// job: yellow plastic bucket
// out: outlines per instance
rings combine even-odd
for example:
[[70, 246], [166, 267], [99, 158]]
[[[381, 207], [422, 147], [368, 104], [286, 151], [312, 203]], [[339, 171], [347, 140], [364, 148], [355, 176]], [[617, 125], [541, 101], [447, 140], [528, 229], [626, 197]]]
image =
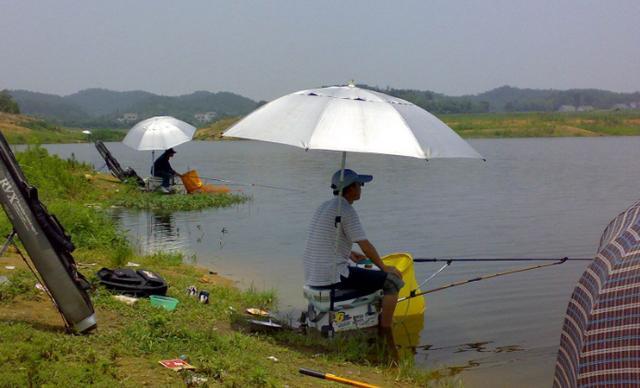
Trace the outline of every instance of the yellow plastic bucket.
[[[399, 298], [407, 297], [413, 289], [417, 292], [420, 292], [416, 278], [411, 254], [407, 253], [395, 253], [382, 257], [383, 262], [387, 265], [394, 266], [402, 273], [402, 278], [406, 285], [399, 291]], [[425, 297], [419, 296], [402, 301], [397, 304], [394, 314], [394, 319], [414, 316], [418, 316], [422, 317], [426, 308], [425, 303]]]
[[200, 192], [205, 193], [227, 193], [231, 191], [227, 186], [221, 185], [204, 184], [199, 177], [196, 170], [191, 170], [181, 175], [181, 178], [187, 192], [188, 193]]
[[191, 170], [181, 175], [181, 178], [187, 192], [191, 193], [197, 190], [203, 186], [203, 184], [198, 175], [196, 170]]

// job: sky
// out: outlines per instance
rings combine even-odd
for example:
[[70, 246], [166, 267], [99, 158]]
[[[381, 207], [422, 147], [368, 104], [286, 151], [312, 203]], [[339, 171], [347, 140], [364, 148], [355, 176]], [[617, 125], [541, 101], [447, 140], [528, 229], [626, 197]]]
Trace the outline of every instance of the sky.
[[640, 91], [640, 0], [581, 0], [373, 1], [308, 1], [118, 0], [101, 1], [39, 0], [0, 0], [0, 89], [22, 89], [64, 95], [94, 87], [123, 91], [142, 90], [165, 95], [187, 94], [197, 90], [230, 91], [258, 100], [270, 100], [294, 91], [326, 85], [344, 84], [350, 81], [373, 86], [429, 90], [450, 95], [477, 94], [503, 85], [544, 89], [595, 88], [624, 92]]

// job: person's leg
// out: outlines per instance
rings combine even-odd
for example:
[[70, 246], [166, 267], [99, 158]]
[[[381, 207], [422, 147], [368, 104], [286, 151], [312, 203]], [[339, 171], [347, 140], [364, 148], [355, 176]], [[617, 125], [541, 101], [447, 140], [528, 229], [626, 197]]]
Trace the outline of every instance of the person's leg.
[[379, 338], [382, 340], [384, 346], [387, 351], [387, 360], [393, 365], [397, 365], [399, 361], [399, 354], [395, 342], [392, 329], [391, 327], [385, 327], [379, 326], [378, 329]]
[[382, 310], [380, 321], [380, 326], [383, 328], [389, 328], [392, 326], [393, 318], [398, 299], [398, 294], [400, 290], [404, 285], [404, 281], [393, 273], [388, 273], [382, 287], [383, 291]]
[[398, 297], [398, 293], [392, 294], [384, 295], [382, 301], [382, 311], [380, 319], [380, 324], [381, 328], [391, 328], [393, 320], [393, 316], [397, 303]]
[[162, 182], [162, 186], [168, 189], [170, 186], [171, 174], [167, 172], [163, 172], [162, 174], [161, 172]]
[[369, 290], [373, 291], [383, 289], [382, 310], [380, 321], [380, 326], [384, 328], [389, 328], [392, 326], [393, 316], [397, 302], [399, 290], [404, 286], [404, 281], [395, 275], [376, 270], [371, 270], [355, 267], [349, 267], [349, 277], [342, 280], [342, 288], [349, 288]]

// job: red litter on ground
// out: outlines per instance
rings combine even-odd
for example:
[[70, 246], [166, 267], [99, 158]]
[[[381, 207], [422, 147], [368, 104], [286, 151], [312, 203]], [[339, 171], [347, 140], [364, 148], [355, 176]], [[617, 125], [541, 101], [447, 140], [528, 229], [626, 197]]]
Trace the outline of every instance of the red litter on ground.
[[167, 368], [175, 371], [186, 370], [193, 370], [196, 368], [185, 361], [181, 359], [172, 359], [170, 360], [163, 360], [159, 361], [160, 364]]

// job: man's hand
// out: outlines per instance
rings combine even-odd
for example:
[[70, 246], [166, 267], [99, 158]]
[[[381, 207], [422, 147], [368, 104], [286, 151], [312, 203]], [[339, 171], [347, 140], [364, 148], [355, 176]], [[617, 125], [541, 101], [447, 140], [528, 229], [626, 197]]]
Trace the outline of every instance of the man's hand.
[[402, 279], [402, 275], [400, 271], [395, 267], [391, 266], [386, 266], [385, 264], [384, 268], [382, 268], [383, 271], [388, 273], [392, 273], [399, 277], [401, 279]]
[[402, 275], [398, 269], [392, 266], [388, 266], [384, 264], [374, 246], [367, 240], [356, 241], [366, 256], [372, 260], [375, 265], [379, 267], [382, 271], [394, 274], [402, 279]]
[[355, 251], [351, 251], [350, 257], [352, 261], [356, 263], [367, 258], [366, 256], [360, 253]]

